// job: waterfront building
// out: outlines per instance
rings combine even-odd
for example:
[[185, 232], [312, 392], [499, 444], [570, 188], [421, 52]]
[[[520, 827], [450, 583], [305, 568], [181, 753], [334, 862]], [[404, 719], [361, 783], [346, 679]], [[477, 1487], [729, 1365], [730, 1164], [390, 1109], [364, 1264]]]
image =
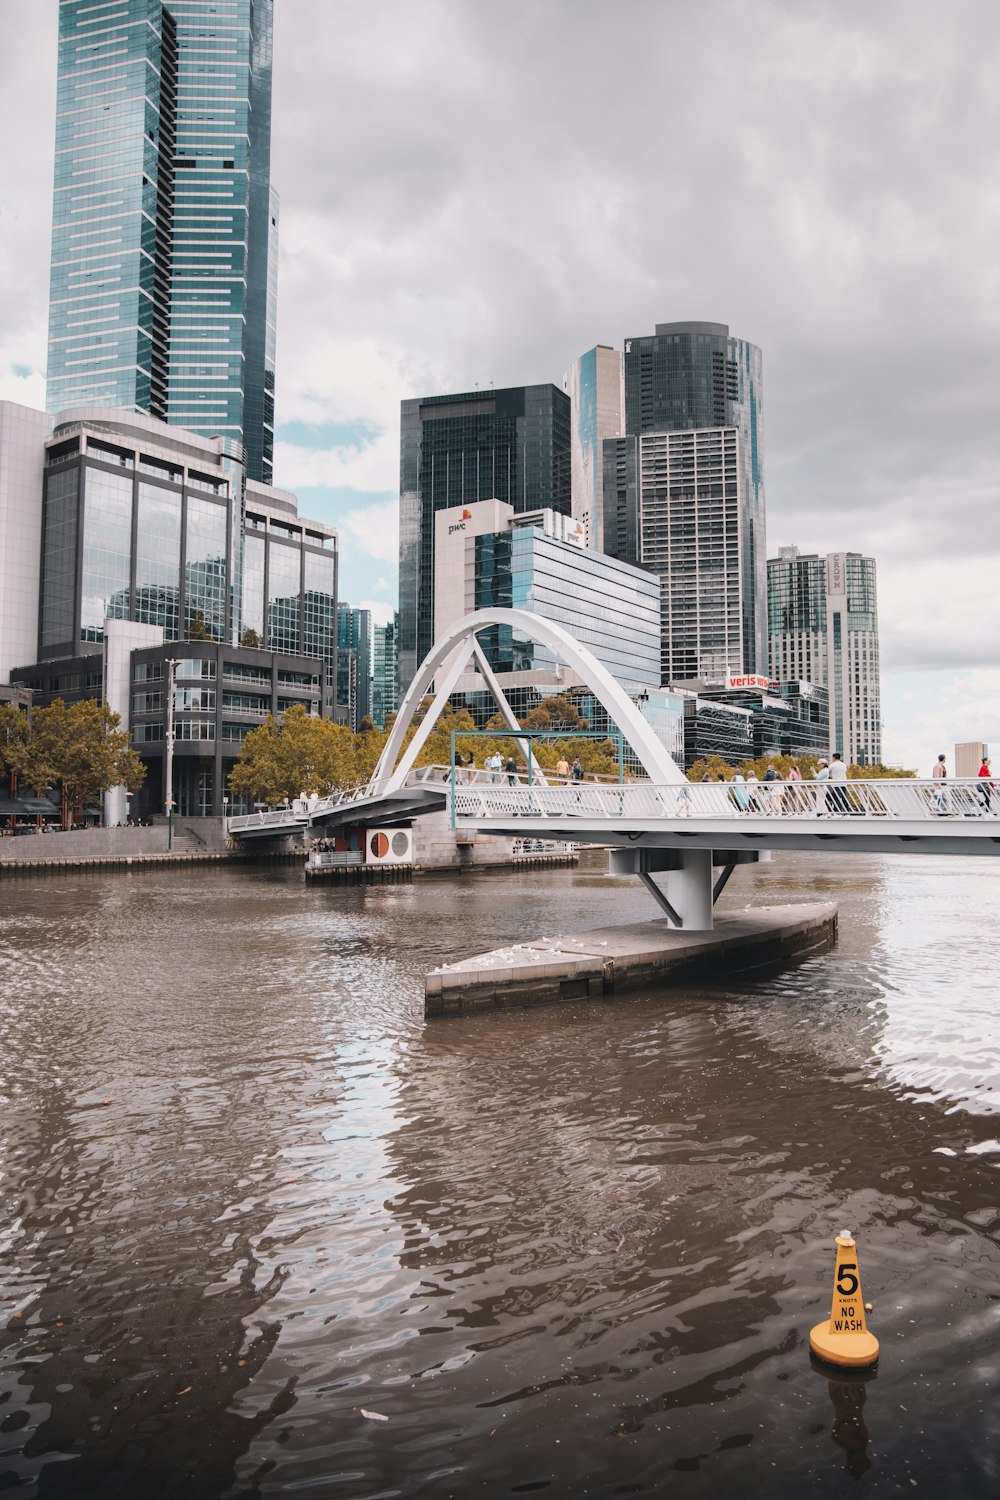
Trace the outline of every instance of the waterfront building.
[[173, 719], [174, 741], [172, 777], [175, 811], [184, 817], [222, 816], [227, 802], [230, 814], [253, 810], [228, 792], [228, 778], [248, 734], [270, 715], [280, 715], [294, 704], [302, 704], [310, 714], [319, 714], [333, 687], [324, 660], [212, 641], [164, 641], [162, 627], [110, 620], [100, 653], [37, 663], [16, 673], [16, 680], [32, 690], [34, 704], [44, 706], [58, 697], [69, 703], [84, 698], [100, 698], [121, 715], [134, 747], [147, 769], [147, 779], [128, 806], [120, 789], [111, 794], [115, 811], [106, 815], [109, 822], [125, 821], [128, 815], [144, 819], [163, 811], [166, 793], [165, 756], [168, 731], [169, 663], [174, 662]]
[[7, 684], [12, 669], [34, 658], [37, 646], [43, 479], [45, 447], [50, 424], [47, 414], [10, 402], [0, 400], [0, 684]]
[[100, 651], [107, 618], [160, 626], [169, 640], [197, 632], [234, 646], [246, 630], [265, 648], [323, 658], [332, 681], [336, 649], [337, 535], [321, 523], [299, 519], [294, 495], [246, 479], [238, 445], [173, 428], [142, 414], [82, 407], [59, 414], [44, 449], [44, 466], [38, 656], [43, 660]]
[[827, 689], [802, 681], [779, 683], [763, 677], [745, 674], [719, 682], [690, 682], [673, 685], [694, 694], [701, 704], [711, 702], [749, 711], [752, 747], [749, 753], [752, 758], [782, 755], [797, 757], [804, 755], [824, 756], [828, 754], [829, 738], [829, 695]]
[[[522, 514], [495, 498], [475, 504], [439, 511], [435, 518], [435, 639], [472, 611], [492, 607], [521, 608], [562, 625], [624, 685], [637, 688], [659, 686], [659, 581], [647, 571], [587, 549], [582, 522], [547, 509]], [[550, 681], [554, 692], [576, 682], [547, 647], [520, 637], [511, 627], [497, 626], [479, 633], [490, 666], [498, 673], [502, 684], [512, 677], [522, 684]]]
[[583, 524], [588, 546], [601, 551], [604, 547], [603, 506], [603, 443], [606, 438], [624, 434], [624, 385], [622, 353], [608, 346], [597, 345], [575, 360], [564, 377], [563, 386], [570, 399], [571, 417], [571, 515]]
[[338, 632], [336, 718], [357, 732], [363, 719], [372, 717], [372, 663], [373, 645], [371, 612], [338, 602], [337, 611]]
[[605, 552], [655, 572], [661, 581], [662, 681], [668, 683], [691, 678], [715, 679], [758, 670], [757, 600], [753, 587], [760, 533], [748, 525], [752, 505], [747, 504], [741, 433], [735, 426], [626, 436], [603, 443]]
[[[670, 449], [671, 469], [646, 491], [651, 501], [669, 501], [668, 516], [676, 505], [684, 505], [685, 517], [676, 521], [680, 537], [692, 524], [699, 539], [720, 520], [710, 502], [719, 499], [735, 502], [737, 508], [740, 660], [730, 658], [729, 669], [747, 672], [767, 672], [766, 551], [762, 413], [763, 409], [762, 355], [757, 345], [731, 335], [726, 324], [702, 322], [657, 323], [654, 334], [624, 340], [625, 433], [639, 439], [647, 434], [714, 432], [734, 429], [736, 474], [721, 490], [721, 476], [704, 469], [693, 472], [695, 455], [682, 446]], [[635, 551], [617, 553], [641, 562], [648, 536], [651, 551], [663, 519], [662, 506], [641, 507], [631, 524], [641, 528]], [[675, 597], [669, 568], [664, 574], [664, 639], [673, 639], [667, 620], [675, 606], [684, 614], [690, 605], [689, 572], [684, 568]], [[614, 504], [609, 518], [605, 501], [604, 549], [616, 542], [619, 522]], [[614, 484], [609, 498], [617, 502], [619, 486]], [[735, 635], [727, 630], [727, 651]]]
[[384, 729], [387, 716], [396, 714], [398, 707], [398, 669], [397, 652], [398, 630], [398, 613], [394, 613], [392, 620], [383, 625], [375, 625], [373, 632], [373, 694], [372, 715], [373, 721], [378, 729]]
[[254, 480], [270, 483], [273, 457], [277, 199], [270, 186], [272, 0], [60, 0], [47, 404], [51, 411], [82, 405], [132, 409], [201, 434], [245, 446], [246, 472]]
[[752, 709], [736, 704], [722, 702], [688, 693], [684, 697], [684, 769], [688, 770], [695, 762], [714, 756], [720, 757], [733, 766], [745, 760], [754, 758], [753, 725]]
[[461, 508], [496, 498], [518, 514], [546, 508], [568, 516], [571, 510], [570, 446], [570, 402], [566, 394], [551, 384], [410, 399], [401, 402], [400, 518], [399, 692], [404, 693], [434, 641], [435, 515], [441, 510]]
[[841, 753], [849, 764], [874, 765], [882, 760], [876, 562], [857, 553], [800, 555], [797, 546], [781, 547], [777, 558], [768, 560], [768, 598], [772, 676], [783, 681], [806, 680], [829, 691], [830, 730], [829, 749]]

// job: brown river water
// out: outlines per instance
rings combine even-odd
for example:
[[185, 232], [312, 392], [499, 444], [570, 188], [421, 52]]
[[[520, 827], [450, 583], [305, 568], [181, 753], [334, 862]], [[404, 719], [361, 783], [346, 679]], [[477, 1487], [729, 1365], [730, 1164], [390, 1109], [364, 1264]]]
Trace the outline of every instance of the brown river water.
[[[584, 870], [525, 871], [356, 890], [305, 889], [299, 869], [189, 870], [9, 881], [0, 886], [0, 1493], [62, 1497], [280, 1497], [738, 1496], [998, 1496], [1000, 1481], [1000, 860], [795, 856], [735, 874], [722, 903], [836, 899], [842, 916], [836, 948], [779, 970], [599, 1002], [424, 1023], [422, 977], [433, 965], [526, 937], [656, 915], [640, 887]], [[853, 1229], [882, 1360], [870, 1381], [835, 1380], [809, 1366], [808, 1328], [829, 1314], [835, 1233]]]

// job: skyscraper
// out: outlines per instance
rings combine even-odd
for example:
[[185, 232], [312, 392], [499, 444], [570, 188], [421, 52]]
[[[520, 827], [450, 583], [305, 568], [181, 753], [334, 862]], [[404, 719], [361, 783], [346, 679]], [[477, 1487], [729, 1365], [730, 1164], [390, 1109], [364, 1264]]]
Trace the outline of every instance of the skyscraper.
[[347, 603], [337, 603], [337, 678], [336, 699], [338, 721], [346, 723], [353, 731], [358, 731], [363, 719], [372, 717], [372, 691], [373, 651], [372, 618], [369, 610], [354, 607]]
[[374, 644], [373, 659], [373, 696], [372, 717], [377, 728], [382, 729], [388, 715], [396, 713], [398, 706], [397, 678], [398, 672], [397, 651], [398, 629], [398, 614], [394, 614], [393, 619], [384, 625], [375, 625], [373, 631]]
[[[689, 615], [690, 577], [674, 571], [681, 551], [668, 568], [655, 560], [663, 539], [656, 531], [668, 523], [677, 538], [697, 536], [699, 552], [707, 558], [710, 529], [725, 523], [727, 539], [735, 538], [738, 547], [736, 595], [728, 574], [724, 607], [728, 617], [735, 601], [739, 616], [738, 632], [727, 628], [727, 652], [738, 638], [742, 659], [729, 662], [729, 670], [764, 671], [767, 663], [766, 552], [762, 430], [762, 360], [757, 346], [731, 336], [727, 325], [701, 322], [657, 324], [655, 334], [624, 341], [625, 433], [639, 440], [650, 434], [695, 433], [695, 442], [686, 444], [642, 445], [643, 455], [670, 458], [669, 472], [644, 463], [641, 486], [638, 477], [638, 442], [633, 452], [635, 499], [631, 524], [636, 527], [634, 560], [657, 568], [663, 578], [664, 643], [672, 636], [669, 618], [676, 597], [681, 612]], [[627, 447], [618, 446], [615, 450], [613, 492], [605, 503], [604, 546], [614, 551], [626, 515], [616, 503], [629, 488], [617, 481], [629, 462]], [[709, 450], [717, 447], [724, 429], [735, 432], [735, 469], [727, 449], [725, 477], [708, 464]], [[710, 573], [700, 570], [705, 589], [711, 589]], [[694, 475], [697, 452], [707, 460]], [[725, 519], [718, 512], [717, 501], [725, 501]], [[707, 604], [711, 595], [702, 589], [698, 596]]]
[[202, 434], [244, 443], [249, 478], [270, 483], [273, 451], [274, 310], [277, 201], [270, 188], [270, 113], [273, 0], [60, 0], [57, 126], [55, 160], [47, 406], [52, 411], [85, 404], [139, 410]]
[[571, 403], [571, 474], [572, 516], [584, 524], [588, 545], [598, 550], [604, 548], [602, 492], [602, 447], [604, 439], [625, 433], [622, 353], [608, 346], [598, 345], [581, 355], [565, 374], [563, 384]]
[[399, 692], [402, 696], [431, 645], [434, 633], [434, 515], [440, 510], [492, 498], [508, 503], [518, 513], [546, 508], [568, 515], [571, 507], [570, 454], [570, 402], [566, 394], [551, 384], [405, 400], [401, 404], [400, 516]]
[[768, 560], [768, 596], [772, 676], [783, 681], [803, 680], [828, 689], [830, 706], [830, 750], [840, 752], [847, 761], [866, 766], [882, 762], [876, 560], [854, 553], [800, 555], [797, 546], [781, 547], [777, 558]]

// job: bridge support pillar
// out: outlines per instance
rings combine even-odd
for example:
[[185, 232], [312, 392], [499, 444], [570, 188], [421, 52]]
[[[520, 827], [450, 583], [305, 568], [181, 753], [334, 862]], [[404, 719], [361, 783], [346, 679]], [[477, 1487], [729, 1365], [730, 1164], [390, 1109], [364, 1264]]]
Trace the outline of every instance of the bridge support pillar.
[[685, 931], [707, 931], [713, 928], [713, 851], [706, 849], [694, 849], [680, 852], [679, 867], [666, 873], [663, 892], [681, 920], [680, 924]]
[[[612, 875], [636, 874], [666, 914], [672, 925], [687, 931], [710, 931], [713, 927], [714, 882], [713, 865], [716, 857], [711, 849], [668, 850], [652, 849], [613, 849], [609, 856], [609, 870]], [[660, 882], [653, 879], [654, 872], [666, 878]]]

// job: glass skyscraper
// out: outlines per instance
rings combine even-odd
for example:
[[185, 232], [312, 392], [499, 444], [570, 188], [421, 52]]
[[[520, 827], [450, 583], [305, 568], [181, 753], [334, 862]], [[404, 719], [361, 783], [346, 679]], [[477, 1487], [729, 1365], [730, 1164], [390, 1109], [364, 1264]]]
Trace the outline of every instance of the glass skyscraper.
[[768, 560], [768, 594], [772, 676], [786, 682], [798, 679], [829, 690], [830, 750], [841, 753], [848, 762], [866, 766], [882, 762], [876, 560], [858, 554], [800, 555], [797, 546], [781, 547], [777, 558]]
[[373, 631], [374, 644], [373, 665], [373, 696], [372, 717], [377, 728], [384, 728], [387, 716], [396, 713], [398, 706], [397, 678], [398, 674], [397, 650], [398, 630], [398, 613], [383, 626], [375, 624]]
[[207, 436], [219, 436], [245, 444], [248, 477], [270, 483], [273, 453], [275, 265], [278, 213], [270, 182], [270, 115], [273, 0], [59, 0], [59, 47], [47, 405], [50, 411], [89, 404], [141, 411]]
[[624, 395], [622, 353], [608, 346], [598, 345], [581, 355], [565, 374], [563, 384], [571, 403], [571, 469], [572, 515], [584, 525], [588, 545], [598, 551], [604, 548], [602, 489], [602, 447], [604, 438], [624, 434]]
[[[688, 526], [702, 553], [702, 502], [708, 503], [704, 532], [718, 525], [714, 501], [734, 501], [738, 535], [738, 593], [740, 660], [729, 660], [732, 671], [764, 672], [767, 664], [767, 590], [762, 420], [762, 361], [759, 347], [731, 336], [727, 325], [703, 322], [658, 323], [654, 334], [624, 341], [625, 433], [639, 440], [651, 434], [710, 432], [712, 448], [724, 428], [734, 430], [736, 474], [725, 479], [706, 472], [694, 478], [695, 448], [683, 458], [681, 447], [671, 450], [678, 461], [659, 477], [650, 494], [638, 473], [639, 445], [605, 445], [605, 492], [604, 545], [606, 549], [659, 568], [653, 557], [663, 540], [656, 531], [667, 523], [679, 538]], [[664, 642], [672, 635], [668, 617], [676, 601], [682, 612], [689, 613], [690, 571], [682, 578], [670, 567], [663, 571]], [[634, 500], [631, 517], [618, 501], [627, 498], [629, 469], [632, 489], [643, 493]], [[735, 596], [728, 581], [724, 606], [728, 614]], [[705, 607], [718, 608], [706, 592], [699, 595]], [[710, 572], [700, 575], [709, 590], [712, 586]], [[665, 504], [647, 505], [646, 495]], [[612, 473], [608, 468], [608, 448], [612, 450]], [[629, 527], [639, 529], [630, 538]]]
[[570, 401], [566, 394], [550, 384], [406, 400], [401, 403], [400, 513], [399, 689], [402, 696], [433, 643], [435, 514], [441, 510], [495, 498], [511, 506], [516, 514], [546, 508], [569, 516], [571, 508], [570, 447]]

